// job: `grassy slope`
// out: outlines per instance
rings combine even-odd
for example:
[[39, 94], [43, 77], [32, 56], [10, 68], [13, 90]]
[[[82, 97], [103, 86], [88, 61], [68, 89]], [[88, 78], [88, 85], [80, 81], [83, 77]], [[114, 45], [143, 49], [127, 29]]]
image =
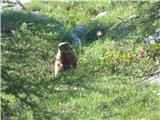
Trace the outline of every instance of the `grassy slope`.
[[[46, 16], [33, 15], [29, 11], [28, 13], [19, 11], [2, 13], [2, 27], [6, 27], [13, 30], [11, 34], [2, 34], [2, 115], [2, 119], [6, 120], [25, 119], [32, 120], [51, 119], [56, 120], [60, 119], [69, 120], [104, 120], [109, 119], [114, 120], [121, 119], [130, 120], [145, 119], [158, 120], [160, 115], [160, 99], [157, 93], [159, 89], [159, 85], [150, 85], [139, 78], [136, 78], [135, 75], [140, 74], [145, 74], [151, 71], [155, 66], [153, 61], [148, 59], [141, 63], [148, 63], [143, 65], [144, 69], [140, 69], [134, 66], [132, 67], [137, 69], [129, 71], [125, 65], [120, 66], [115, 64], [111, 58], [114, 58], [113, 55], [121, 55], [120, 51], [125, 52], [126, 50], [138, 49], [139, 45], [134, 42], [138, 37], [134, 35], [134, 24], [130, 23], [122, 22], [121, 19], [127, 20], [128, 16], [132, 15], [136, 9], [133, 4], [122, 5], [117, 3], [117, 6], [113, 9], [111, 4], [105, 4], [100, 2], [98, 7], [96, 7], [97, 3], [70, 3], [66, 4], [57, 2], [56, 3], [40, 2], [34, 2], [27, 5], [27, 10], [38, 10]], [[69, 40], [70, 38], [69, 32], [74, 25], [78, 23], [85, 24], [88, 28], [90, 30], [86, 36], [92, 36], [97, 26], [91, 23], [90, 22], [90, 18], [94, 18], [96, 14], [106, 9], [109, 13], [108, 17], [101, 20], [98, 26], [100, 30], [106, 31], [103, 44], [94, 42], [83, 49], [84, 53], [79, 56], [79, 65], [78, 69], [65, 72], [62, 76], [57, 78], [53, 76], [54, 70], [54, 56], [57, 50], [57, 45], [60, 41]], [[110, 61], [109, 64], [104, 62], [103, 50], [107, 48], [109, 50], [104, 54], [108, 56], [107, 60]], [[94, 39], [91, 37], [84, 37], [84, 39]], [[139, 27], [138, 31], [142, 31]], [[68, 29], [62, 32], [63, 29]], [[116, 23], [122, 23], [117, 25]], [[133, 51], [133, 57], [135, 52]], [[114, 39], [115, 41], [109, 40]]]

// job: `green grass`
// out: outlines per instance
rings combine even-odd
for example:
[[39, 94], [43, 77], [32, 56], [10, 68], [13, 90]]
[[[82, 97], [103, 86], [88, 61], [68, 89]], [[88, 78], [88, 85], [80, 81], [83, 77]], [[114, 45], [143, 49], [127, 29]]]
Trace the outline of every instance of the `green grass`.
[[[89, 119], [128, 119], [153, 118], [152, 116], [157, 119], [159, 119], [159, 110], [158, 104], [159, 100], [152, 91], [154, 89], [158, 89], [158, 86], [150, 86], [137, 79], [131, 77], [119, 76], [110, 76], [106, 77], [102, 76], [95, 79], [94, 80], [95, 77], [92, 78], [88, 75], [87, 77], [86, 75], [84, 81], [81, 81], [81, 83], [77, 85], [77, 90], [72, 89], [70, 85], [69, 90], [66, 90], [66, 84], [61, 86], [62, 90], [58, 90], [61, 92], [55, 93], [56, 98], [54, 97], [54, 96], [49, 99], [42, 101], [45, 102], [43, 103], [48, 105], [51, 110], [54, 110], [51, 112], [56, 114], [55, 117], [53, 116], [54, 119], [58, 118], [61, 119], [78, 119], [82, 120]], [[153, 108], [156, 112], [152, 112]], [[95, 73], [90, 74], [94, 76]], [[56, 99], [58, 97], [58, 100]]]
[[[113, 2], [97, 1], [93, 2], [55, 1], [33, 1], [26, 5], [26, 10], [13, 11], [7, 10], [2, 11], [2, 28], [6, 28], [10, 30], [9, 34], [2, 32], [2, 40], [1, 44], [2, 52], [1, 72], [2, 78], [1, 98], [2, 102], [2, 111], [1, 115], [3, 120], [90, 120], [136, 120], [140, 119], [149, 120], [160, 120], [160, 96], [158, 95], [160, 86], [156, 84], [151, 84], [143, 80], [142, 76], [149, 75], [159, 68], [159, 65], [154, 61], [152, 53], [156, 54], [160, 53], [159, 45], [158, 43], [149, 47], [144, 44], [142, 39], [146, 33], [150, 34], [156, 29], [159, 24], [157, 20], [144, 24], [144, 21], [149, 19], [148, 15], [144, 17], [139, 17], [133, 20], [129, 20], [128, 17], [133, 14], [141, 14], [137, 11], [142, 11], [144, 15], [149, 14], [144, 11], [148, 11], [154, 7], [154, 4], [149, 4], [146, 2]], [[77, 24], [84, 24], [87, 28], [87, 32], [81, 37], [82, 41], [82, 48], [75, 50], [79, 53], [78, 58], [78, 69], [63, 72], [61, 76], [57, 77], [54, 76], [54, 61], [58, 43], [64, 41], [71, 41], [71, 36], [72, 28]], [[96, 14], [105, 10], [109, 13], [107, 16], [100, 19], [95, 22], [91, 22], [91, 18], [95, 18]], [[145, 57], [139, 61], [137, 57], [140, 53], [140, 47], [152, 54]], [[101, 41], [94, 41], [97, 39], [95, 34], [97, 30], [102, 30], [104, 35]], [[40, 11], [37, 13], [31, 13], [31, 11]], [[149, 25], [151, 29], [146, 29], [147, 25]], [[142, 3], [142, 7], [138, 7]]]

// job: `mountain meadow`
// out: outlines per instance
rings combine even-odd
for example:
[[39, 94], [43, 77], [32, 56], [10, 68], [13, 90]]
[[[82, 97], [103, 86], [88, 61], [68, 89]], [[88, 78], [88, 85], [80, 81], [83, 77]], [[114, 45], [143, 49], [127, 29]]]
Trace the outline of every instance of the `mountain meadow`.
[[[32, 0], [24, 4], [17, 1], [13, 2], [4, 0], [1, 12], [1, 119], [4, 120], [160, 120], [160, 1], [140, 1], [92, 0]], [[78, 59], [78, 64], [76, 68], [63, 71], [60, 76], [54, 76], [55, 66], [54, 68], [55, 56], [58, 51], [58, 44], [62, 42], [69, 42], [76, 51]], [[159, 82], [150, 81], [150, 77], [158, 76]], [[19, 5], [19, 7], [14, 6]]]

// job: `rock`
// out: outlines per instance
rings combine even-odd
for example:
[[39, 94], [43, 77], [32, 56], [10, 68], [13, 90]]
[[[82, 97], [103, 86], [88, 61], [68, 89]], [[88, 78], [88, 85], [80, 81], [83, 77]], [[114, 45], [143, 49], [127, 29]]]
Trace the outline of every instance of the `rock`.
[[137, 15], [135, 14], [132, 15], [127, 18], [129, 19], [133, 19], [137, 17]]
[[154, 44], [155, 43], [155, 39], [154, 36], [151, 35], [145, 38], [144, 39], [146, 43], [150, 44]]
[[73, 46], [74, 45], [79, 44], [81, 40], [79, 39], [83, 36], [84, 32], [88, 29], [83, 25], [77, 25], [73, 28], [72, 41]]
[[39, 14], [39, 11], [32, 11], [31, 13], [35, 14]]
[[[24, 4], [32, 1], [30, 0], [18, 0], [18, 2], [22, 2], [20, 3]], [[12, 0], [12, 2], [17, 2], [17, 0]]]
[[145, 42], [149, 44], [153, 44], [157, 41], [158, 42], [160, 42], [160, 29], [159, 31], [157, 30], [156, 29], [156, 33], [145, 38], [144, 37]]
[[77, 33], [83, 33], [86, 29], [86, 27], [82, 25], [76, 25], [74, 28], [74, 32]]
[[160, 41], [160, 32], [158, 32], [154, 34], [154, 36], [155, 40]]
[[96, 20], [97, 19], [99, 18], [107, 15], [107, 12], [105, 11], [100, 13], [96, 16]]
[[11, 33], [11, 30], [8, 28], [5, 27], [1, 29], [1, 32], [7, 34]]
[[97, 31], [96, 35], [98, 36], [96, 37], [101, 37], [102, 36], [102, 32], [100, 31], [101, 30]]
[[72, 44], [75, 45], [80, 43], [80, 39], [79, 36], [78, 38], [76, 34], [72, 34]]
[[160, 85], [160, 67], [158, 67], [157, 70], [152, 73], [152, 75], [148, 76], [145, 78], [144, 79], [145, 81], [151, 83]]
[[153, 76], [149, 78], [148, 77], [148, 81], [151, 83], [160, 84], [160, 76], [158, 75], [154, 76]]
[[4, 8], [7, 9], [5, 8], [10, 9], [15, 9], [15, 10], [23, 8], [24, 9], [25, 9], [24, 5], [29, 2], [31, 2], [31, 0], [15, 0], [7, 1], [3, 0], [5, 1], [0, 1], [0, 7], [1, 5], [3, 9]]

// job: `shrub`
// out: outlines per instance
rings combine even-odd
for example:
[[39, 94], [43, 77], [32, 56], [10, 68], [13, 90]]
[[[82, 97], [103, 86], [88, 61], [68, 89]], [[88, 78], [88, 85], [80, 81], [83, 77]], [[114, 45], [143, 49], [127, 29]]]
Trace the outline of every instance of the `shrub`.
[[89, 61], [93, 62], [95, 65], [104, 66], [104, 67], [109, 73], [116, 74], [134, 75], [139, 76], [144, 75], [154, 71], [157, 68], [154, 66], [157, 66], [156, 63], [153, 58], [154, 55], [159, 53], [159, 48], [158, 44], [148, 47], [145, 45], [139, 45], [139, 48], [133, 49], [135, 42], [128, 40], [129, 41], [125, 40], [120, 42], [116, 42], [108, 40], [108, 42], [106, 39], [106, 41], [102, 43], [99, 41], [95, 42], [91, 48], [89, 48], [90, 50], [87, 49], [85, 54], [87, 54]]

